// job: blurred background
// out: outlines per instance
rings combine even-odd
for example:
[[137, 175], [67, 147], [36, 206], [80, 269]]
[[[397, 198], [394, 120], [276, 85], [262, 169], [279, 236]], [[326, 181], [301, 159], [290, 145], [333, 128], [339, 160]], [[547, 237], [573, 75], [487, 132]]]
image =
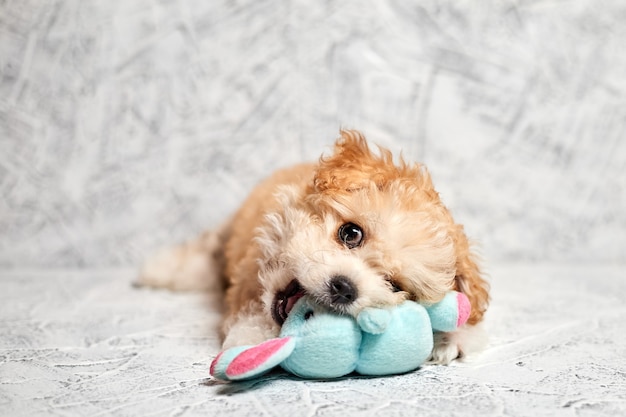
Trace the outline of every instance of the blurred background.
[[340, 127], [360, 129], [370, 140], [427, 165], [443, 198], [488, 262], [626, 262], [626, 1], [569, 0], [328, 1], [74, 0], [0, 0], [0, 267], [100, 267], [135, 266], [155, 249], [193, 237], [202, 230], [218, 226], [239, 204], [256, 182], [278, 167], [315, 159], [330, 149]]

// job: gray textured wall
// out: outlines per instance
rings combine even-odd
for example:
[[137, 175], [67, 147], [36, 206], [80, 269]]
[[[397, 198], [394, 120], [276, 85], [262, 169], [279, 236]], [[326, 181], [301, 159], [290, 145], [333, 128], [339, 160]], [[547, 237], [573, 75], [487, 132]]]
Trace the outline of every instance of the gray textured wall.
[[160, 0], [56, 1], [6, 0], [0, 6], [0, 266], [103, 266], [135, 264], [156, 247], [194, 235], [200, 229], [217, 225], [238, 204], [257, 180], [278, 166], [314, 159], [329, 148], [340, 126], [362, 129], [370, 139], [428, 165], [444, 198], [490, 260], [626, 261], [626, 4], [622, 1], [471, 1], [240, 1]]

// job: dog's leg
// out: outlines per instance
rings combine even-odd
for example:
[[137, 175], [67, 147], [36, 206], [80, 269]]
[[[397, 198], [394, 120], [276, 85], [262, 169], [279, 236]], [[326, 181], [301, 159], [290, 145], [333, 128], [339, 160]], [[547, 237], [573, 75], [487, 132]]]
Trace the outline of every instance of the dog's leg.
[[481, 325], [466, 325], [453, 332], [436, 332], [434, 335], [434, 349], [428, 362], [432, 364], [447, 365], [456, 359], [465, 359], [483, 350], [487, 342], [487, 335]]
[[280, 328], [263, 309], [262, 305], [258, 301], [253, 301], [239, 312], [233, 315], [228, 315], [223, 324], [223, 332], [225, 336], [223, 343], [223, 349], [227, 349], [235, 346], [248, 345], [255, 345], [279, 336]]
[[224, 256], [223, 252], [224, 240], [229, 227], [225, 226], [219, 230], [207, 232], [195, 239], [179, 246], [163, 250], [147, 260], [142, 267], [136, 285], [163, 288], [179, 291], [202, 290], [215, 290], [223, 288], [223, 272]]

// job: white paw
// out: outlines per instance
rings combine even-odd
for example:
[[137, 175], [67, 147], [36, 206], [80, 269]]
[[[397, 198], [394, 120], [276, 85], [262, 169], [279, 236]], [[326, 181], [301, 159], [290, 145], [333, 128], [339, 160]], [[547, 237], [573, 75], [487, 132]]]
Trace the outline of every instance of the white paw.
[[448, 365], [454, 360], [461, 357], [462, 353], [459, 346], [456, 342], [453, 334], [449, 333], [435, 333], [434, 347], [431, 356], [428, 361], [428, 363], [440, 365]]
[[486, 333], [481, 325], [466, 325], [453, 332], [445, 333], [434, 333], [434, 348], [428, 363], [442, 365], [447, 365], [458, 359], [472, 359], [473, 356], [484, 350], [488, 339]]
[[264, 312], [262, 306], [252, 303], [236, 316], [227, 319], [224, 325], [224, 329], [225, 337], [223, 343], [223, 349], [227, 349], [235, 346], [250, 345], [256, 345], [272, 338], [279, 337], [280, 328], [274, 321], [268, 313]]

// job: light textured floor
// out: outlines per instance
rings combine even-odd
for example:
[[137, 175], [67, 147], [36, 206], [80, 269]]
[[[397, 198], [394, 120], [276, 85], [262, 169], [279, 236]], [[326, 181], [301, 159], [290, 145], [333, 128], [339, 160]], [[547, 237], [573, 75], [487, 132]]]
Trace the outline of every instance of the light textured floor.
[[474, 415], [557, 416], [626, 415], [626, 317], [624, 265], [578, 266], [504, 264], [491, 267], [494, 300], [486, 326], [491, 336], [488, 350], [470, 362], [447, 367], [428, 366], [408, 375], [380, 378], [351, 378], [329, 381], [305, 381], [277, 372], [255, 382], [229, 385], [210, 380], [207, 366], [219, 349], [215, 332], [219, 318], [215, 295], [183, 294], [132, 288], [132, 270], [92, 271], [16, 271], [0, 273], [0, 414], [4, 416], [193, 415], [216, 416], [359, 416]]

